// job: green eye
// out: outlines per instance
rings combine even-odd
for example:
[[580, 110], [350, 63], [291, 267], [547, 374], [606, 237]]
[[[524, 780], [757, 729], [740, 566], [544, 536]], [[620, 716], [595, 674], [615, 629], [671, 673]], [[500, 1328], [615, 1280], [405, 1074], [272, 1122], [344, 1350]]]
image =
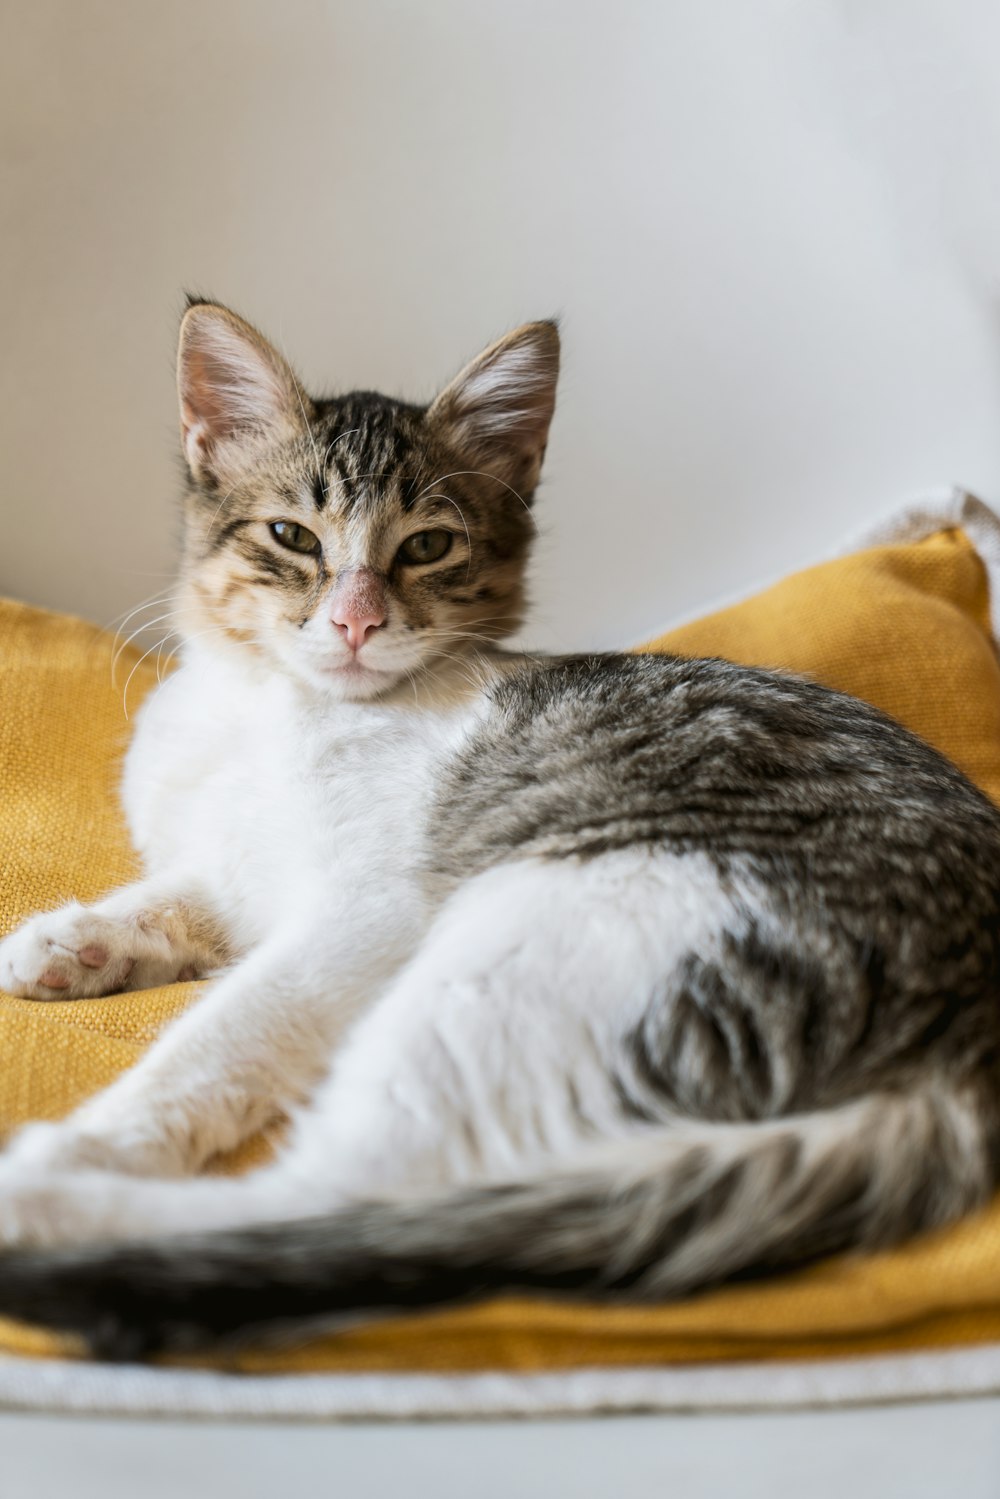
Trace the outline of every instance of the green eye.
[[442, 529], [417, 532], [400, 545], [397, 558], [403, 564], [424, 564], [434, 562], [445, 556], [451, 547], [453, 539], [452, 533]]
[[283, 546], [290, 550], [301, 553], [317, 554], [321, 549], [319, 540], [311, 531], [295, 522], [280, 521], [270, 523], [269, 528], [275, 539]]

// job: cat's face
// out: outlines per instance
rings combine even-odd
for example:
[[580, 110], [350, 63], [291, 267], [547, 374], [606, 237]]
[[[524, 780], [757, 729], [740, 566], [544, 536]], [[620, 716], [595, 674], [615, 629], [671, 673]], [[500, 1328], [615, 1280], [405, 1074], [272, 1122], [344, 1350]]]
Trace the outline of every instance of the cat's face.
[[369, 392], [327, 400], [311, 400], [281, 356], [243, 320], [213, 303], [191, 306], [182, 325], [178, 368], [183, 444], [190, 473], [181, 592], [183, 626], [187, 636], [241, 647], [265, 663], [343, 699], [372, 699], [439, 661], [510, 634], [520, 621], [525, 563], [533, 529], [530, 511], [554, 407], [559, 347], [553, 323], [528, 324], [487, 349], [425, 409]]

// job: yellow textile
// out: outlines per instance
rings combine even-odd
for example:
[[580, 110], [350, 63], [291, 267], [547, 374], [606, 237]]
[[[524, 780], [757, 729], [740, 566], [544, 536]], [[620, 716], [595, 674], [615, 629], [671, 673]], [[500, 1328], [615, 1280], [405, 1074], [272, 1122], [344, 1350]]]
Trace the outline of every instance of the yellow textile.
[[[319, 1338], [302, 1348], [227, 1355], [226, 1366], [251, 1371], [552, 1369], [599, 1365], [825, 1356], [1000, 1340], [1000, 1198], [988, 1211], [944, 1232], [875, 1258], [833, 1260], [791, 1277], [729, 1288], [674, 1305], [652, 1308], [600, 1308], [519, 1299], [384, 1321]], [[651, 647], [790, 668], [867, 698], [936, 744], [1000, 803], [1000, 669], [990, 633], [986, 571], [965, 535], [952, 529], [916, 544], [877, 548], [809, 569], [746, 602], [662, 636]], [[135, 869], [114, 791], [130, 728], [122, 712], [122, 688], [131, 671], [130, 712], [155, 682], [154, 665], [125, 650], [111, 685], [112, 640], [92, 626], [11, 603], [0, 605], [0, 933], [31, 912], [74, 896], [85, 901], [126, 880]], [[101, 1000], [41, 1004], [0, 995], [0, 1133], [30, 1117], [58, 1117], [135, 1060], [163, 1024], [193, 1000], [198, 985], [176, 986]], [[37, 1355], [72, 1352], [72, 1345], [10, 1322], [0, 1324], [0, 1351]]]

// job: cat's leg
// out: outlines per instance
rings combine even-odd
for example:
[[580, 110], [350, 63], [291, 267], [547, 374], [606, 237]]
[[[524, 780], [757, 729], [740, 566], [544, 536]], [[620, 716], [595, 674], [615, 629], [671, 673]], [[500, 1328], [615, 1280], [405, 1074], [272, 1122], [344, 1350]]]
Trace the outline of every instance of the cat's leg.
[[198, 897], [196, 881], [180, 874], [148, 879], [115, 891], [91, 906], [74, 903], [33, 916], [0, 943], [0, 989], [20, 997], [43, 1000], [90, 998], [195, 978], [225, 963], [231, 954], [220, 922]]
[[417, 942], [416, 911], [400, 899], [393, 931], [366, 932], [360, 921], [349, 929], [323, 912], [280, 931], [222, 976], [201, 1000], [172, 1024], [135, 1066], [60, 1123], [27, 1125], [0, 1158], [0, 1170], [30, 1165], [41, 1171], [82, 1167], [161, 1177], [195, 1173], [212, 1155], [229, 1150], [306, 1097], [328, 1068], [331, 1051], [341, 1031]]
[[628, 849], [590, 861], [524, 861], [495, 868], [467, 883], [441, 911], [419, 952], [352, 1032], [310, 1109], [301, 1116], [287, 1155], [286, 1168], [306, 1181], [326, 1182], [327, 1200], [425, 1190], [462, 1182], [516, 1179], [677, 1115], [671, 1100], [636, 1076], [634, 1035], [651, 1008], [666, 1010], [683, 980], [685, 962], [693, 951], [709, 959], [746, 918], [707, 860]]

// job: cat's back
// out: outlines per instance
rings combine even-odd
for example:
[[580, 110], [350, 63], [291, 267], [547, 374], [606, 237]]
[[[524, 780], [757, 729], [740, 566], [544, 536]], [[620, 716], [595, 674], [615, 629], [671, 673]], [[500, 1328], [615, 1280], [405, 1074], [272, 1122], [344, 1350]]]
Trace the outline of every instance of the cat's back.
[[435, 807], [441, 867], [467, 871], [514, 853], [561, 857], [594, 855], [639, 844], [709, 853], [721, 867], [733, 861], [783, 867], [789, 878], [867, 880], [879, 886], [940, 879], [951, 869], [980, 870], [983, 887], [1000, 888], [1000, 813], [950, 762], [907, 730], [865, 703], [796, 677], [715, 660], [634, 654], [560, 658], [534, 663], [494, 685], [490, 711], [451, 768]]

